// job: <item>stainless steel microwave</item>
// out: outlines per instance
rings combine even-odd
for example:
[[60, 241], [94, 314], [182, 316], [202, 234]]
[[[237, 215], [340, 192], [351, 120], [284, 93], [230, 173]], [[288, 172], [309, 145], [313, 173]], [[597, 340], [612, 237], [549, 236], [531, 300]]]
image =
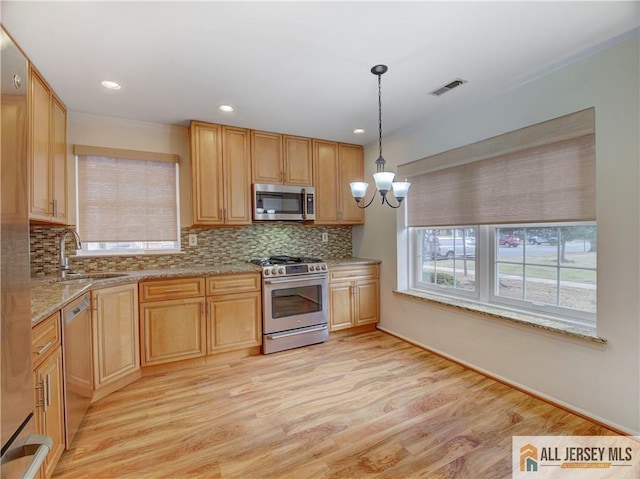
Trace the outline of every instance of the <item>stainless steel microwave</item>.
[[253, 217], [254, 221], [306, 221], [315, 219], [315, 191], [313, 187], [270, 184], [253, 184]]

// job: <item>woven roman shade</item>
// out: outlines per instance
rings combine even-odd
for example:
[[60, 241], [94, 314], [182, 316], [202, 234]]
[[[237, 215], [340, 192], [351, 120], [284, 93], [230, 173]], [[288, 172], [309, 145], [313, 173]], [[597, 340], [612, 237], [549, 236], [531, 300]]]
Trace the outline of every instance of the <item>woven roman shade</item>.
[[178, 241], [178, 227], [176, 163], [172, 161], [128, 159], [100, 156], [88, 156], [78, 155], [78, 231], [83, 241], [96, 242], [173, 241]]
[[[398, 177], [408, 177], [412, 184], [407, 206], [409, 226], [441, 226], [574, 221], [595, 221], [595, 113], [591, 108], [446, 152], [399, 167]], [[429, 166], [447, 163], [460, 163], [456, 166], [428, 171]]]

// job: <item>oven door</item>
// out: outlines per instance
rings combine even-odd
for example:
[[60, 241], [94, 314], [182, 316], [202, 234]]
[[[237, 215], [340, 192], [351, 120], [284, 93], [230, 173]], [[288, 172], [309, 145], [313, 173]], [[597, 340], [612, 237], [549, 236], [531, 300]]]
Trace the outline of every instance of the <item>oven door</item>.
[[263, 297], [264, 315], [263, 333], [267, 334], [321, 324], [328, 324], [328, 282], [326, 274], [319, 274], [312, 277], [307, 276], [264, 279]]

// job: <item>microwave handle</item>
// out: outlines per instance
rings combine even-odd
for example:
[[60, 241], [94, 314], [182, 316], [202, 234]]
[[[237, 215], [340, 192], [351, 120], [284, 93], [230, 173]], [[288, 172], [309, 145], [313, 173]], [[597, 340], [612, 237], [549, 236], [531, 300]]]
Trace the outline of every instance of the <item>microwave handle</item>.
[[303, 187], [301, 191], [302, 195], [302, 204], [303, 202], [302, 209], [302, 219], [305, 220], [307, 219], [307, 196], [306, 189]]

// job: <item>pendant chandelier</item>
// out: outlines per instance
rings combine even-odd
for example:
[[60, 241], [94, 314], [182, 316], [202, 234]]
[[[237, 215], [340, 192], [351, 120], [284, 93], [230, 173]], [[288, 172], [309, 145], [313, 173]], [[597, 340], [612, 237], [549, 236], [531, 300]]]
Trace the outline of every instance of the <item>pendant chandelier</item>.
[[[381, 101], [381, 77], [389, 68], [385, 65], [377, 65], [371, 68], [371, 73], [378, 76], [378, 110], [379, 156], [375, 163], [377, 172], [373, 175], [376, 187], [376, 191], [380, 193], [381, 203], [386, 204], [393, 208], [399, 208], [407, 194], [410, 185], [407, 181], [401, 182], [393, 182], [395, 175], [393, 172], [385, 172], [385, 161], [382, 155], [382, 124]], [[352, 194], [359, 208], [363, 209], [371, 205], [376, 196], [375, 191], [371, 200], [367, 203], [363, 201], [369, 184], [365, 182], [352, 182], [350, 185]], [[390, 203], [387, 195], [390, 189], [397, 202], [397, 205]]]

